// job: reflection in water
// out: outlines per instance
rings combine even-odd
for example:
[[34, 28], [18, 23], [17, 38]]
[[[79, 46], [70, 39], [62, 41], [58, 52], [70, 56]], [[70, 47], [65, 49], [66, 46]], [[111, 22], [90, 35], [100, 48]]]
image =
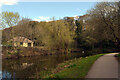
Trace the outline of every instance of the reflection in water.
[[4, 71], [2, 73], [2, 78], [7, 78], [7, 79], [12, 77], [12, 75], [14, 80], [15, 78], [15, 73], [14, 71], [13, 76], [10, 72]]
[[2, 78], [11, 78], [11, 74], [9, 72], [5, 71], [1, 72], [3, 73]]
[[0, 80], [2, 79], [2, 71], [0, 71]]
[[70, 59], [77, 58], [83, 55], [79, 53], [73, 53], [71, 54], [67, 55], [69, 54], [50, 55], [48, 56], [41, 56], [29, 57], [17, 59], [9, 60], [3, 60], [2, 68], [3, 72], [2, 75], [3, 73], [3, 77], [14, 78], [26, 78], [30, 77], [28, 78], [37, 77], [37, 79], [40, 75], [40, 77], [44, 77], [46, 74], [50, 74], [52, 69], [54, 69], [57, 65], [58, 64]]

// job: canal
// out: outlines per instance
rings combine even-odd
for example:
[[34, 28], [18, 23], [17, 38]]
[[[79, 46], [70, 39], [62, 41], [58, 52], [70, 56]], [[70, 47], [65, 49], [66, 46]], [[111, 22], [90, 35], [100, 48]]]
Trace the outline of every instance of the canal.
[[2, 62], [2, 77], [5, 78], [35, 78], [33, 77], [42, 78], [46, 76], [46, 75], [51, 74], [51, 72], [58, 64], [63, 62], [67, 60], [69, 60], [74, 58], [78, 58], [84, 56], [85, 53], [72, 53], [70, 54], [59, 54], [55, 55], [41, 56], [28, 57], [17, 59], [4, 59]]

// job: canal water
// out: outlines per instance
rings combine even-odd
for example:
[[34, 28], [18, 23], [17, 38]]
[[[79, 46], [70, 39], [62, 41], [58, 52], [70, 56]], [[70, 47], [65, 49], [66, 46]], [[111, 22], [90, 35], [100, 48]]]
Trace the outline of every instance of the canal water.
[[28, 57], [17, 59], [13, 59], [3, 60], [2, 63], [2, 77], [5, 78], [35, 78], [33, 77], [42, 78], [45, 76], [47, 75], [45, 74], [49, 74], [51, 73], [51, 69], [52, 71], [58, 64], [63, 62], [67, 60], [73, 59], [74, 58], [78, 58], [82, 56], [84, 56], [85, 53], [73, 53], [69, 54], [60, 54], [56, 55], [40, 56]]

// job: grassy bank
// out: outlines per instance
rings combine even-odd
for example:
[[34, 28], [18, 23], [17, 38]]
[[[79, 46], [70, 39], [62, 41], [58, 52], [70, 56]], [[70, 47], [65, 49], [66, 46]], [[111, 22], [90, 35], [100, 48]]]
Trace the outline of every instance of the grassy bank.
[[99, 54], [97, 55], [91, 56], [83, 58], [79, 58], [77, 59], [67, 61], [58, 65], [56, 69], [53, 70], [53, 74], [48, 77], [51, 78], [84, 78], [87, 74], [87, 73], [92, 65], [99, 57], [105, 55], [103, 54]]
[[120, 53], [115, 55], [116, 57], [120, 57]]
[[41, 55], [52, 55], [52, 53], [51, 53], [47, 50], [43, 49], [39, 47], [7, 47], [3, 46], [2, 49], [2, 59], [14, 59], [26, 57], [29, 57]]
[[115, 56], [120, 64], [120, 53], [118, 54], [115, 55]]

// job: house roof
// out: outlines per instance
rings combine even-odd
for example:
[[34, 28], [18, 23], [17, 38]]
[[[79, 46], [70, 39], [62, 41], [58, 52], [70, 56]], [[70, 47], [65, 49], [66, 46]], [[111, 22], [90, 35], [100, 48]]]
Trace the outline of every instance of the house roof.
[[30, 43], [34, 42], [24, 37], [13, 37], [15, 38], [11, 39], [11, 41], [20, 42]]
[[90, 16], [90, 14], [86, 14], [82, 16], [79, 16], [79, 18], [82, 18]]

